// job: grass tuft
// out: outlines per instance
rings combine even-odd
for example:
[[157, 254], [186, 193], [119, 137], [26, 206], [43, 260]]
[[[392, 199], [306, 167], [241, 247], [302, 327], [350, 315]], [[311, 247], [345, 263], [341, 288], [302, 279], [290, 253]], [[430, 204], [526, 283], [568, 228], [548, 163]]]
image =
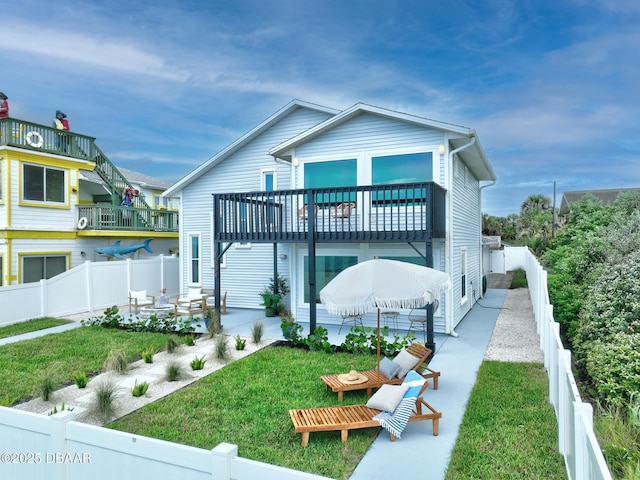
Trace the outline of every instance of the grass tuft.
[[56, 390], [57, 386], [55, 382], [51, 377], [47, 375], [41, 379], [39, 389], [39, 394], [43, 401], [49, 401], [53, 396], [54, 391]]
[[181, 340], [175, 335], [170, 335], [168, 339], [167, 340], [165, 347], [166, 351], [171, 354], [176, 352], [182, 344]]
[[214, 337], [214, 357], [224, 363], [228, 363], [231, 359], [231, 355], [228, 344], [227, 340], [227, 336], [221, 334]]
[[97, 382], [94, 388], [94, 395], [89, 408], [89, 412], [97, 417], [104, 422], [111, 420], [116, 414], [117, 385], [113, 378], [109, 377]]
[[123, 374], [127, 372], [130, 367], [128, 358], [126, 354], [122, 349], [117, 348], [111, 350], [105, 362], [105, 370], [113, 371], [119, 374]]
[[182, 365], [178, 362], [174, 360], [168, 362], [165, 368], [165, 379], [170, 382], [177, 381], [184, 378], [185, 374]]
[[257, 321], [252, 325], [251, 330], [251, 336], [253, 343], [257, 345], [261, 343], [264, 333], [264, 325], [262, 321]]

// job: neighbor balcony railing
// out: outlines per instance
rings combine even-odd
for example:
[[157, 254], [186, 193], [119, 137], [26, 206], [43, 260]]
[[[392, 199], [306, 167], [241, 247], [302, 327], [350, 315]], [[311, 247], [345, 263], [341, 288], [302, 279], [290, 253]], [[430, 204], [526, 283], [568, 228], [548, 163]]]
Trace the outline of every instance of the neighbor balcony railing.
[[259, 192], [213, 194], [213, 210], [217, 220], [215, 234], [217, 241], [265, 241], [303, 241], [312, 237], [317, 241], [417, 241], [445, 237], [445, 202], [446, 190], [434, 182], [411, 183], [367, 186], [320, 188]]
[[172, 232], [178, 232], [178, 212], [169, 210], [114, 206], [108, 205], [83, 205], [78, 207], [78, 228], [82, 230], [116, 230], [139, 231]]

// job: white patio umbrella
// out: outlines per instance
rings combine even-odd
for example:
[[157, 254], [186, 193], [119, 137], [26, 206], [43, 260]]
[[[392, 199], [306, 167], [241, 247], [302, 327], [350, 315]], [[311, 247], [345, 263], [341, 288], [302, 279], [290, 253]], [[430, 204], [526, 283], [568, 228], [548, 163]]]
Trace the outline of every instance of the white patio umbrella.
[[451, 287], [449, 275], [444, 272], [427, 267], [394, 260], [376, 259], [356, 264], [342, 271], [320, 291], [320, 300], [330, 314], [343, 315], [362, 315], [375, 308], [378, 308], [378, 339], [377, 354], [378, 370], [380, 361], [380, 344], [379, 340], [380, 324], [380, 309], [408, 309], [421, 308], [437, 299], [440, 294]]

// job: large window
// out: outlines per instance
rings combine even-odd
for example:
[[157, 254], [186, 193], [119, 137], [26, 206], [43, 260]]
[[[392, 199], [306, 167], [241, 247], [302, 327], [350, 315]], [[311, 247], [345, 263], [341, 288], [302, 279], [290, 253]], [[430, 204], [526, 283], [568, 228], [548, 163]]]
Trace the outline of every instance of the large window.
[[[433, 179], [432, 152], [417, 153], [377, 156], [371, 158], [372, 185], [378, 185], [427, 182]], [[374, 193], [372, 200], [374, 204], [387, 204], [391, 202], [401, 204], [414, 203], [425, 198], [426, 192], [421, 188], [411, 188], [413, 189], [392, 190]]]
[[45, 256], [24, 256], [22, 260], [22, 282], [25, 283], [37, 282], [43, 279], [48, 279], [67, 270], [67, 255], [47, 255]]
[[28, 164], [23, 164], [23, 199], [29, 201], [65, 203], [65, 170]]
[[[358, 263], [358, 256], [316, 256], [316, 295], [317, 293], [316, 303], [320, 303], [319, 296], [319, 292], [338, 274], [343, 270]], [[304, 303], [310, 303], [308, 279], [308, 256], [304, 256], [304, 261]]]
[[[304, 170], [304, 188], [311, 188], [344, 187], [357, 185], [357, 159], [346, 159], [344, 160], [326, 161], [305, 163]], [[355, 201], [355, 192], [352, 197], [347, 198], [340, 194], [325, 194], [316, 196], [316, 203], [322, 204], [327, 203], [337, 203], [345, 201]]]
[[201, 263], [200, 240], [200, 234], [188, 234], [189, 250], [189, 283], [199, 285], [201, 282]]

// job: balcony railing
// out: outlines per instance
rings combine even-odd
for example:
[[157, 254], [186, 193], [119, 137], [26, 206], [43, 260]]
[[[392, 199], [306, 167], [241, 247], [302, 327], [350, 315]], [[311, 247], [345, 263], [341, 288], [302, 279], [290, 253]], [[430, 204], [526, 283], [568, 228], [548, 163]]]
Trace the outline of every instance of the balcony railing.
[[94, 161], [97, 156], [97, 151], [95, 145], [95, 138], [67, 131], [60, 130], [50, 127], [9, 117], [0, 120], [0, 145], [12, 146], [37, 151], [41, 151], [85, 160]]
[[168, 210], [113, 206], [109, 205], [83, 205], [78, 207], [78, 228], [82, 230], [111, 230], [173, 232], [178, 232], [178, 212]]
[[341, 241], [346, 242], [377, 241], [424, 241], [445, 236], [445, 189], [432, 182], [371, 186], [340, 187], [241, 193], [213, 194], [213, 209], [217, 219], [214, 235], [219, 242], [296, 242], [312, 239], [319, 242]]

